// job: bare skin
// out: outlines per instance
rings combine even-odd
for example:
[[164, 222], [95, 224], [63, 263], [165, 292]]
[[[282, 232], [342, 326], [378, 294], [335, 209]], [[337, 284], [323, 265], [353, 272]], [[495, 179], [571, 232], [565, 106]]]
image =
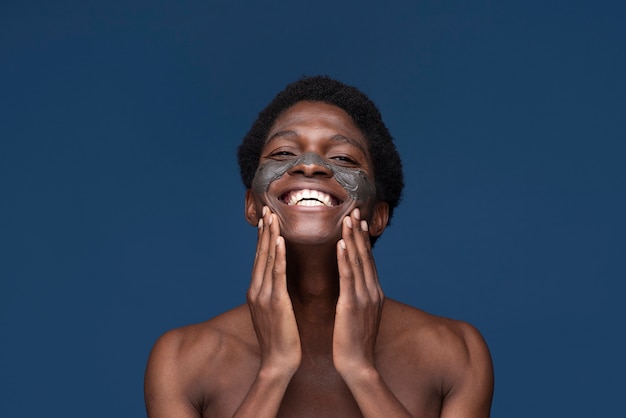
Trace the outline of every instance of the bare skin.
[[[309, 151], [324, 158], [327, 164], [296, 164], [270, 184], [265, 192], [249, 190], [246, 195], [246, 219], [258, 227], [258, 241], [247, 303], [206, 322], [173, 330], [160, 337], [153, 349], [146, 369], [145, 398], [149, 417], [363, 417], [488, 417], [493, 389], [493, 372], [489, 352], [480, 334], [467, 323], [437, 317], [384, 297], [371, 251], [370, 236], [380, 236], [387, 223], [387, 205], [373, 197], [351, 198], [333, 177], [332, 163], [359, 170], [374, 178], [365, 138], [345, 112], [335, 106], [314, 102], [299, 102], [277, 119], [263, 151], [261, 161], [287, 161]], [[287, 203], [284, 198], [294, 190], [317, 190], [333, 197], [331, 205], [301, 206]]]

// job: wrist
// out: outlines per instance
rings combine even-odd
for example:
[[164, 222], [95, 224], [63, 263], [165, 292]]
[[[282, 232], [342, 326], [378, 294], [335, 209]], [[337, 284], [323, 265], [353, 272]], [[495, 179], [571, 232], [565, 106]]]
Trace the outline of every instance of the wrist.
[[360, 364], [356, 364], [341, 366], [335, 366], [338, 372], [349, 386], [352, 384], [361, 384], [377, 381], [380, 377], [378, 370], [372, 365], [364, 363]]
[[259, 378], [263, 380], [277, 383], [283, 380], [289, 381], [298, 369], [299, 365], [294, 365], [276, 364], [266, 363], [261, 365], [258, 374]]

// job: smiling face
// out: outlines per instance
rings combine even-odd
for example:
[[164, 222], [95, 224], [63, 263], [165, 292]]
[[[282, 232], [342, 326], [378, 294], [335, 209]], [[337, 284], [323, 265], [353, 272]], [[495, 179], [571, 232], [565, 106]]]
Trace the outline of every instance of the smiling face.
[[282, 114], [270, 129], [252, 185], [246, 196], [246, 214], [249, 221], [254, 224], [260, 215], [262, 206], [266, 205], [278, 215], [282, 234], [287, 241], [306, 243], [335, 242], [341, 237], [341, 220], [357, 207], [361, 210], [362, 218], [368, 220], [372, 235], [380, 235], [386, 224], [386, 204], [377, 200], [373, 172], [366, 139], [347, 113], [338, 107], [321, 102], [303, 102], [297, 103]]

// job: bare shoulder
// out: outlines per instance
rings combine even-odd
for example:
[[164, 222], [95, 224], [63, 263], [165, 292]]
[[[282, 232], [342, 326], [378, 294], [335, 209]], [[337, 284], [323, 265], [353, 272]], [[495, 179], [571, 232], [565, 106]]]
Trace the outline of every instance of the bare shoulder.
[[246, 359], [254, 358], [255, 346], [256, 342], [247, 307], [243, 305], [202, 323], [186, 326], [168, 331], [156, 341], [149, 357], [145, 378], [145, 393], [147, 406], [154, 405], [155, 408], [163, 404], [171, 405], [176, 403], [186, 405], [191, 410], [198, 411], [209, 402], [212, 395], [218, 393], [227, 383], [221, 377], [224, 370], [235, 369], [234, 364], [241, 364]]
[[392, 340], [402, 340], [406, 343], [410, 341], [413, 347], [416, 343], [420, 349], [428, 351], [433, 350], [450, 360], [456, 359], [461, 360], [465, 359], [471, 354], [478, 354], [488, 349], [483, 338], [477, 329], [469, 323], [452, 319], [437, 316], [391, 299], [386, 299], [383, 314], [383, 321], [381, 325], [381, 337]]
[[379, 336], [382, 340], [382, 349], [397, 358], [402, 358], [406, 365], [415, 365], [411, 370], [430, 377], [435, 385], [440, 385], [444, 402], [443, 413], [446, 409], [446, 403], [460, 405], [467, 410], [488, 411], [493, 390], [493, 367], [487, 344], [478, 330], [470, 324], [462, 321], [436, 316], [393, 300], [386, 298]]

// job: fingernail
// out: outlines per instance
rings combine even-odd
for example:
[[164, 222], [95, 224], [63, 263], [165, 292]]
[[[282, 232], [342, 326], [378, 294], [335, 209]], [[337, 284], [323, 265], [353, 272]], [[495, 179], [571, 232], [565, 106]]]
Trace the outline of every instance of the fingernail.
[[361, 229], [364, 231], [368, 231], [368, 225], [366, 221], [364, 220], [362, 220], [361, 223]]
[[259, 219], [258, 223], [258, 227], [259, 229], [263, 227], [263, 219], [261, 219], [263, 218]]
[[271, 214], [269, 217], [268, 224], [268, 226], [272, 224], [273, 220], [273, 216], [275, 215]]
[[357, 208], [355, 208], [353, 212], [355, 218], [358, 220], [360, 219], [360, 210]]
[[339, 239], [339, 244], [342, 249], [344, 250], [346, 249], [346, 245], [344, 240], [342, 238], [340, 241]]
[[352, 228], [352, 222], [350, 218], [351, 217], [345, 217], [345, 221], [346, 225], [350, 228]]
[[268, 209], [267, 206], [263, 206], [262, 212], [262, 216], [265, 216], [267, 212]]

